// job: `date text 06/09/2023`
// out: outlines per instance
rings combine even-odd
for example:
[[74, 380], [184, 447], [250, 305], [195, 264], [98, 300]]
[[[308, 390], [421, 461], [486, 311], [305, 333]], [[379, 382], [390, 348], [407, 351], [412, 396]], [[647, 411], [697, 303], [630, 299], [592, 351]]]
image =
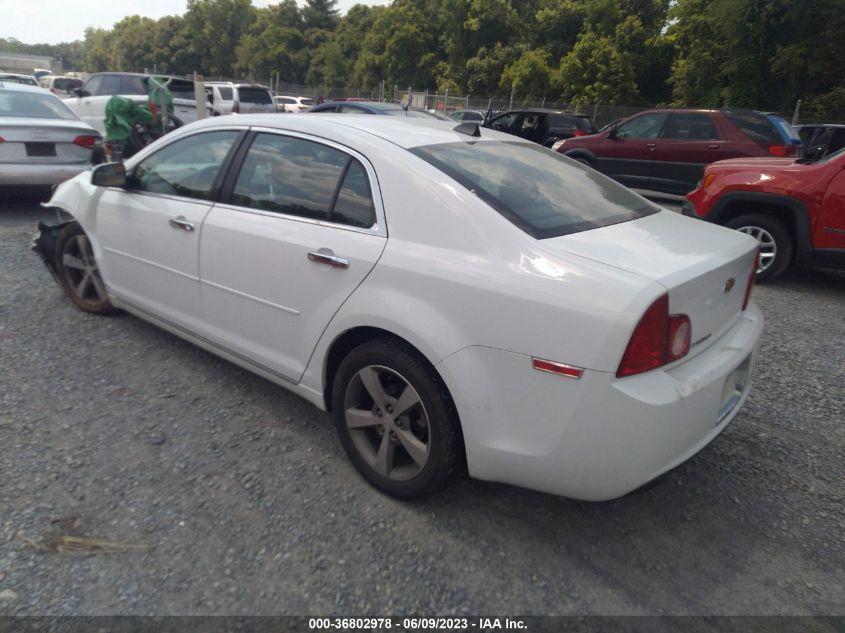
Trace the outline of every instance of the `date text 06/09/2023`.
[[489, 617], [468, 618], [464, 617], [354, 617], [350, 618], [309, 618], [308, 623], [309, 630], [375, 631], [382, 630], [394, 630], [406, 632], [427, 631], [477, 631], [481, 632], [503, 630], [527, 630], [526, 624], [520, 619]]

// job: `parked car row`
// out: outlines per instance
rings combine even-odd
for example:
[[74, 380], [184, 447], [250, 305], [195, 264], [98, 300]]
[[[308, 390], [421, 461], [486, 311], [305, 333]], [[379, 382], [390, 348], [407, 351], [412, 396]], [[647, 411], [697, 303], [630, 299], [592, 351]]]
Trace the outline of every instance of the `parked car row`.
[[801, 141], [797, 134], [782, 118], [772, 114], [741, 110], [704, 110], [674, 109], [670, 110], [648, 110], [623, 120], [596, 134], [557, 142], [553, 149], [594, 168], [631, 187], [682, 195], [693, 189], [701, 178], [705, 165], [722, 159], [745, 157], [786, 157], [801, 154]]

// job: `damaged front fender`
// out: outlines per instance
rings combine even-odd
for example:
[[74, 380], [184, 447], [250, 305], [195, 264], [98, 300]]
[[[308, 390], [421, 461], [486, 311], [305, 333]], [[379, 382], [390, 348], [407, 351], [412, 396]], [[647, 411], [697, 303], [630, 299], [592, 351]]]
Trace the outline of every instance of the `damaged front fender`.
[[37, 226], [31, 245], [31, 249], [39, 255], [57, 283], [61, 285], [57, 269], [57, 244], [59, 234], [63, 228], [75, 220], [63, 220], [55, 224], [48, 224], [39, 220]]

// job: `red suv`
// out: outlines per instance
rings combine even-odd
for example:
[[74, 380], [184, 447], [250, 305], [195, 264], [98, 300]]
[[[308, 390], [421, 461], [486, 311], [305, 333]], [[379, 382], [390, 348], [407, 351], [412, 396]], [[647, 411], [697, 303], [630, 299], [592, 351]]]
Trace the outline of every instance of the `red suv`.
[[739, 157], [796, 156], [801, 142], [799, 137], [779, 115], [742, 110], [676, 110], [652, 110], [641, 112], [594, 135], [569, 139], [554, 145], [553, 149], [590, 166], [631, 187], [682, 195], [694, 188], [701, 177], [705, 165], [720, 160]]
[[700, 186], [688, 194], [682, 211], [686, 215], [701, 218], [745, 232], [757, 238], [760, 244], [757, 280], [761, 282], [775, 278], [794, 261], [823, 266], [845, 267], [845, 148], [818, 160], [804, 159], [737, 159], [723, 161], [707, 166]]

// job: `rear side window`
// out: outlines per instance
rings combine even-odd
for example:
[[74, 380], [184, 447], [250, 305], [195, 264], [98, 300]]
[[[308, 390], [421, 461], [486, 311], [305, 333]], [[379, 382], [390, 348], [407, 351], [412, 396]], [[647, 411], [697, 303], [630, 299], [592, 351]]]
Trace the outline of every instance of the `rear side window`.
[[755, 142], [766, 145], [778, 145], [784, 142], [780, 134], [772, 122], [764, 115], [750, 111], [738, 111], [722, 110], [723, 113], [731, 123], [737, 127], [747, 136]]
[[232, 204], [318, 220], [336, 222], [358, 227], [372, 227], [375, 217], [369, 182], [364, 168], [356, 159], [336, 149], [304, 139], [270, 134], [258, 134], [248, 152], [233, 190]]
[[701, 113], [674, 113], [671, 117], [663, 136], [665, 138], [680, 140], [711, 140], [718, 139], [718, 135], [714, 124], [711, 118], [707, 114]]
[[268, 104], [272, 104], [273, 102], [270, 94], [266, 89], [243, 87], [238, 88], [239, 97], [239, 101], [243, 103]]
[[233, 89], [230, 87], [218, 87], [219, 94], [222, 100], [229, 101], [233, 99]]
[[120, 86], [118, 94], [125, 95], [147, 95], [148, 91], [146, 83], [142, 77], [132, 76], [122, 76], [120, 79]]
[[418, 147], [410, 151], [443, 172], [475, 194], [523, 231], [538, 239], [550, 238], [618, 223], [656, 213], [659, 209], [639, 196], [596, 171], [533, 143], [493, 142], [460, 142]]

